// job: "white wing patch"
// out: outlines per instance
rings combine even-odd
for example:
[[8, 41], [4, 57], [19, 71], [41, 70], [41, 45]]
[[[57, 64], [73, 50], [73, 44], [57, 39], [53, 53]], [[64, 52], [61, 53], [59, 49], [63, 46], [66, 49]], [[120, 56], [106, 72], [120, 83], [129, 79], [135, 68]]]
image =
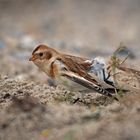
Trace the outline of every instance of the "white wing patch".
[[94, 74], [102, 81], [106, 82], [107, 84], [107, 81], [111, 83], [115, 83], [114, 82], [113, 80], [111, 76], [110, 78], [106, 68], [107, 65], [105, 59], [101, 57], [97, 57], [91, 60], [92, 62], [92, 64], [90, 70], [87, 72], [90, 74]]

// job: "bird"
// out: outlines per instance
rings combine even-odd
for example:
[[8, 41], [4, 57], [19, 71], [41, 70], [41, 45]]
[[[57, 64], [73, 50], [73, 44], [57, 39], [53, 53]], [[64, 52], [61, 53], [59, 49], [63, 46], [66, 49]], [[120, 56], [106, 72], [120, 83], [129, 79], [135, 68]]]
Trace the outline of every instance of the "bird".
[[33, 50], [31, 58], [29, 58], [29, 61], [31, 61], [44, 72], [52, 79], [55, 81], [64, 81], [61, 79], [67, 79], [65, 80], [71, 81], [88, 89], [96, 91], [100, 94], [102, 94], [102, 95], [114, 98], [115, 100], [119, 100], [117, 98], [110, 93], [107, 89], [115, 89], [114, 85], [113, 84], [112, 85], [113, 81], [111, 81], [111, 84], [106, 82], [104, 79], [106, 78], [104, 77], [109, 77], [107, 74], [107, 76], [100, 71], [102, 70], [104, 71], [105, 64], [103, 60], [101, 58], [91, 59], [81, 57], [67, 54], [61, 52], [44, 44], [40, 44]]

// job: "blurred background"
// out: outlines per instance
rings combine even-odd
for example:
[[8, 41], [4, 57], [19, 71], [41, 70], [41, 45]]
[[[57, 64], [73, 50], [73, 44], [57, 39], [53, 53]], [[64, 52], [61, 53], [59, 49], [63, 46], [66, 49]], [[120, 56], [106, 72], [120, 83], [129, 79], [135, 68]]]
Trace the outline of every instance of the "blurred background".
[[114, 50], [118, 47], [121, 42], [128, 47], [128, 49], [131, 53], [131, 64], [136, 66], [140, 64], [139, 57], [140, 59], [140, 1], [138, 0], [70, 0], [4, 0], [0, 0], [0, 68], [0, 75], [7, 75], [10, 77], [15, 77], [19, 79], [33, 80], [37, 81], [42, 82], [46, 81], [46, 76], [41, 72], [30, 62], [28, 60], [31, 55], [33, 49], [39, 44], [46, 44], [59, 50], [60, 51], [81, 56], [93, 58], [96, 56], [100, 56], [107, 57], [111, 55]]

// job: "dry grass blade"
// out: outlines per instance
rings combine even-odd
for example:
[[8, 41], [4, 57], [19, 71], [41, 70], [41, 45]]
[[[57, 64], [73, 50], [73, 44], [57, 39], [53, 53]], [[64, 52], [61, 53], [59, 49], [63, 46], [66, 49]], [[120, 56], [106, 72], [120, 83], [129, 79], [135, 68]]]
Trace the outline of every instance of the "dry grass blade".
[[[125, 60], [120, 60], [117, 55], [118, 55], [119, 52], [127, 48], [125, 47], [127, 46], [125, 46], [121, 44], [120, 45], [114, 52], [110, 59], [110, 63], [108, 64], [110, 64], [108, 68], [110, 76], [112, 76], [113, 79], [117, 90], [118, 88], [120, 92], [119, 93], [116, 91], [117, 94], [122, 95], [122, 91], [124, 90], [121, 90], [125, 88], [127, 89], [134, 91], [138, 91], [139, 87], [140, 79], [140, 71], [130, 68], [122, 66], [128, 58], [129, 56], [129, 52], [128, 55], [123, 59]], [[128, 76], [128, 78], [126, 77], [124, 77], [128, 79], [127, 80], [131, 79], [132, 80], [137, 79], [137, 84], [135, 85], [139, 85], [135, 87], [127, 86], [125, 84], [123, 84], [121, 83], [124, 81], [118, 81], [118, 75], [122, 75], [121, 74], [123, 75], [124, 74]], [[131, 81], [132, 84], [135, 81]], [[122, 85], [123, 85], [122, 87], [121, 85]], [[124, 86], [125, 85], [125, 86], [124, 88]]]
[[110, 63], [109, 68], [108, 66], [110, 76], [112, 76], [117, 90], [118, 88], [119, 90], [119, 94], [116, 89], [116, 92], [117, 94], [122, 95], [123, 87], [120, 87], [120, 86], [116, 78], [116, 76], [121, 72], [116, 71], [120, 68], [120, 64], [121, 65], [128, 59], [129, 55], [129, 52], [128, 54], [125, 58], [125, 59], [121, 61], [118, 57], [117, 54], [118, 56], [119, 52], [125, 50], [127, 47], [121, 43], [120, 43], [119, 47], [113, 52], [113, 54], [110, 59]]

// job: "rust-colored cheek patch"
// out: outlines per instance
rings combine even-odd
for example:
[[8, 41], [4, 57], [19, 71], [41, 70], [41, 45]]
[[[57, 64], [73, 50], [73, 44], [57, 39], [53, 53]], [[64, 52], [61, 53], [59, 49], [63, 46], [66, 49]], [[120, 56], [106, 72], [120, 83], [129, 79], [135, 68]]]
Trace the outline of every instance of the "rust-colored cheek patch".
[[52, 54], [48, 52], [46, 54], [46, 59], [49, 60], [52, 56]]

